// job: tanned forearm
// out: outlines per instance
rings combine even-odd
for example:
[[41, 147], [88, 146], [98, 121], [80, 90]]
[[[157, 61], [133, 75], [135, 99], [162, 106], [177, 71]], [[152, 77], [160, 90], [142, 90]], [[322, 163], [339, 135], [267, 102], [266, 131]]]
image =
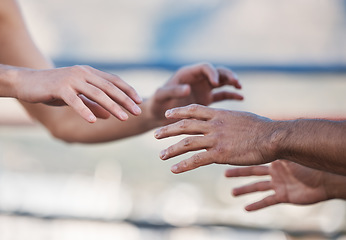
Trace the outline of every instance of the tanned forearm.
[[288, 121], [281, 121], [273, 122], [273, 129], [275, 129], [273, 136], [274, 141], [272, 141], [274, 145], [276, 159], [287, 159], [306, 166], [317, 169], [331, 172], [346, 175], [346, 121], [313, 120], [299, 119], [300, 120]]

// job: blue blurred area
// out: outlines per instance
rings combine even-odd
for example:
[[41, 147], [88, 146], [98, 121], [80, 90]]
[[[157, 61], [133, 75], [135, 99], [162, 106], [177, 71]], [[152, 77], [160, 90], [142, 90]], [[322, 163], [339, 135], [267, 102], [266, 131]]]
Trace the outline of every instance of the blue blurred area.
[[194, 34], [194, 30], [202, 28], [211, 18], [218, 14], [219, 10], [228, 3], [225, 1], [216, 1], [212, 6], [204, 4], [202, 3], [206, 1], [201, 1], [202, 4], [198, 3], [186, 6], [182, 1], [178, 1], [180, 4], [169, 2], [163, 9], [164, 14], [160, 14], [161, 18], [157, 22], [154, 32], [154, 39], [151, 51], [157, 55], [156, 58], [158, 62], [173, 59], [179, 59], [179, 52], [180, 46], [184, 44], [184, 42]]
[[83, 62], [111, 62], [122, 63], [171, 62], [186, 63], [200, 61], [208, 61], [233, 65], [308, 65], [346, 65], [346, 41], [345, 0], [302, 1], [283, 1], [267, 0], [262, 2], [251, 0], [218, 0], [214, 1], [206, 0], [169, 1], [149, 0], [144, 3], [138, 0], [129, 2], [122, 0], [114, 1], [102, 0], [95, 2], [81, 2], [77, 0], [66, 1], [52, 0], [43, 2], [35, 0], [31, 1], [21, 1], [30, 28], [39, 46], [52, 58], [67, 61], [72, 59]]

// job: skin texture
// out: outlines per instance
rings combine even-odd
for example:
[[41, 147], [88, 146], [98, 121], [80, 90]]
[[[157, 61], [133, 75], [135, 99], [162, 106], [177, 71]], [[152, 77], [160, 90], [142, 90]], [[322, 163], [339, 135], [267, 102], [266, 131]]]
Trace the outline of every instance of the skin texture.
[[160, 152], [160, 158], [164, 160], [192, 151], [204, 150], [177, 164], [172, 167], [172, 173], [180, 173], [213, 163], [248, 166], [269, 163], [278, 159], [285, 159], [313, 168], [340, 174], [346, 175], [346, 166], [345, 162], [346, 152], [346, 121], [333, 121], [314, 119], [302, 119], [290, 121], [275, 121], [250, 113], [215, 109], [194, 104], [189, 106], [172, 109], [166, 112], [166, 118], [180, 121], [158, 129], [155, 133], [155, 138], [160, 139], [185, 134], [198, 136], [190, 136]]
[[287, 203], [299, 205], [303, 205], [312, 204], [335, 198], [346, 199], [346, 194], [344, 190], [344, 187], [346, 183], [346, 176], [339, 175], [306, 167], [286, 160], [276, 160], [269, 165], [263, 166], [253, 166], [240, 168], [226, 169], [225, 176], [230, 178], [235, 177], [260, 176], [270, 176], [272, 180], [266, 181], [259, 181], [246, 185], [240, 187], [234, 188], [232, 192], [234, 196], [240, 196], [245, 194], [263, 191], [274, 190], [273, 194], [264, 198], [245, 207], [246, 211], [253, 211], [265, 208], [274, 205], [282, 203]]
[[[53, 136], [67, 142], [95, 143], [115, 140], [139, 134], [171, 122], [165, 118], [164, 113], [169, 108], [182, 106], [193, 103], [203, 104], [207, 105], [213, 102], [230, 99], [243, 100], [243, 96], [230, 92], [214, 93], [214, 90], [224, 85], [233, 86], [239, 90], [241, 87], [237, 78], [230, 70], [222, 68], [216, 68], [210, 64], [204, 63], [184, 67], [180, 69], [160, 88], [156, 91], [154, 95], [140, 104], [142, 112], [138, 117], [134, 108], [135, 104], [140, 102], [136, 97], [132, 90], [127, 90], [123, 81], [116, 76], [107, 74], [87, 66], [77, 66], [61, 69], [55, 69], [51, 62], [47, 60], [37, 48], [30, 36], [23, 21], [19, 8], [14, 0], [0, 0], [0, 64], [23, 67], [23, 75], [18, 75], [22, 81], [30, 81], [40, 85], [33, 88], [31, 84], [17, 84], [17, 88], [22, 88], [19, 95], [17, 89], [13, 94], [18, 98], [24, 100], [20, 102], [30, 115], [48, 129]], [[64, 89], [68, 87], [69, 91], [58, 91], [60, 96], [50, 95], [37, 97], [41, 91], [34, 93], [35, 97], [30, 96], [29, 89], [47, 88], [56, 93], [57, 85], [44, 83], [47, 75], [61, 83], [60, 87]], [[83, 104], [78, 100], [79, 96], [96, 116], [101, 116], [108, 119], [100, 119], [95, 122], [90, 116], [90, 112], [79, 108]], [[47, 104], [38, 103], [32, 104], [32, 102], [43, 101], [53, 105], [61, 105], [67, 102], [72, 105], [77, 104], [76, 110], [70, 107], [53, 107]], [[135, 115], [122, 116], [121, 112], [115, 104], [122, 105]], [[91, 124], [75, 113], [79, 111], [86, 119], [95, 123]], [[109, 112], [126, 121], [123, 122], [113, 116], [109, 116]], [[124, 100], [125, 95], [129, 95], [133, 102]], [[114, 85], [112, 94], [108, 88], [110, 84]], [[95, 87], [100, 89], [96, 94]], [[75, 103], [70, 98], [77, 99]], [[39, 74], [41, 78], [34, 78]]]
[[142, 102], [140, 97], [133, 88], [117, 76], [100, 71], [88, 66], [76, 66], [63, 68], [53, 69], [38, 70], [0, 65], [0, 83], [1, 85], [0, 96], [17, 98], [18, 100], [30, 103], [44, 103], [57, 106], [68, 105], [72, 108], [83, 118], [91, 123], [96, 121], [96, 117], [92, 110], [92, 101], [106, 110], [97, 115], [106, 118], [111, 114], [121, 120], [125, 120], [129, 117], [121, 107], [125, 108], [129, 112], [134, 115], [140, 115], [141, 109], [136, 105]]

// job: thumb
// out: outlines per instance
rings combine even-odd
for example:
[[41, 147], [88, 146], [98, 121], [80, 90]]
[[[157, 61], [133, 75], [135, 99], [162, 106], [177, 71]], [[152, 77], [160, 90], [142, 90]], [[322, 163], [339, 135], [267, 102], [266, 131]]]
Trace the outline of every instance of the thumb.
[[158, 89], [155, 94], [155, 98], [160, 101], [168, 100], [174, 98], [181, 98], [186, 97], [190, 94], [191, 90], [191, 89], [190, 85], [186, 84], [182, 84], [180, 85], [168, 86], [164, 86]]

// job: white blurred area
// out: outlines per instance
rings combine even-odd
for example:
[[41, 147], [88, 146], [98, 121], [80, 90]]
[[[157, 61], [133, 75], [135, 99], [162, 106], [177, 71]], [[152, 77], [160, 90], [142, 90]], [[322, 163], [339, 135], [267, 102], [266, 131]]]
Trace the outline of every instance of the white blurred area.
[[[0, 122], [0, 232], [0, 239], [20, 240], [25, 239], [123, 239], [127, 240], [148, 239], [182, 240], [187, 239], [276, 239], [338, 239], [345, 239], [346, 220], [346, 206], [344, 201], [335, 200], [309, 206], [295, 206], [283, 204], [253, 213], [247, 212], [242, 208], [270, 193], [259, 193], [236, 198], [230, 195], [231, 188], [256, 180], [252, 178], [226, 179], [223, 175], [228, 166], [208, 166], [180, 175], [171, 175], [170, 166], [187, 156], [164, 162], [157, 158], [160, 150], [177, 141], [177, 138], [158, 141], [154, 139], [152, 131], [135, 137], [105, 144], [89, 145], [74, 144], [69, 145], [52, 138], [43, 128], [33, 123], [16, 101], [9, 99], [0, 99], [0, 108], [4, 114]], [[22, 9], [35, 40], [44, 53], [54, 59], [71, 59], [85, 61], [120, 62], [138, 62], [168, 60], [187, 62], [194, 61], [204, 61], [245, 64], [346, 64], [345, 1], [331, 0], [258, 1], [254, 0], [177, 0], [118, 1], [102, 0], [97, 1], [63, 0], [20, 0]], [[214, 107], [248, 111], [275, 118], [315, 117], [346, 118], [346, 74], [306, 74], [242, 72], [238, 74], [243, 86], [244, 102], [218, 102]], [[115, 72], [131, 84], [145, 97], [149, 96], [173, 74], [169, 71], [149, 70], [124, 70]]]

